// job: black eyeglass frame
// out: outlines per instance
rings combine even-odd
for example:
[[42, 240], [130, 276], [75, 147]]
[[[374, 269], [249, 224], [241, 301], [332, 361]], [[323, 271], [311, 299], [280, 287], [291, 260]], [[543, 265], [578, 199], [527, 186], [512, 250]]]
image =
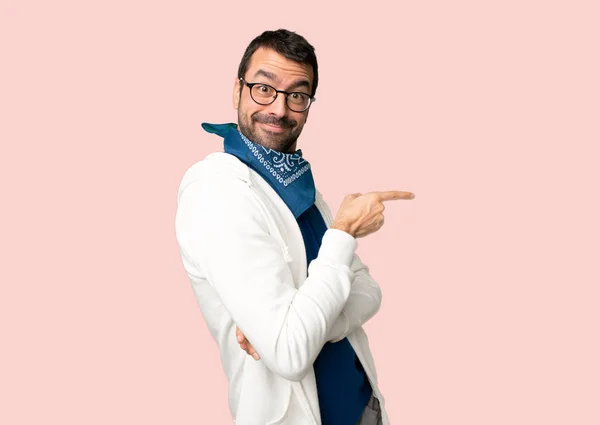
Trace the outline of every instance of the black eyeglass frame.
[[[254, 102], [260, 105], [266, 106], [272, 104], [276, 100], [279, 93], [283, 93], [285, 95], [286, 105], [289, 109], [295, 112], [304, 112], [308, 110], [312, 104], [312, 103], [316, 101], [316, 98], [307, 94], [303, 92], [289, 92], [281, 90], [278, 90], [269, 84], [257, 82], [255, 83], [250, 83], [246, 81], [243, 77], [239, 77], [239, 80], [243, 82], [249, 89], [250, 96]], [[261, 85], [266, 86], [271, 88], [275, 91], [275, 95], [272, 100], [268, 103], [262, 103], [257, 101], [252, 95], [252, 88], [256, 85]], [[288, 103], [288, 96], [292, 94], [299, 94], [309, 96], [309, 102], [306, 108], [302, 110], [298, 110], [292, 109]]]

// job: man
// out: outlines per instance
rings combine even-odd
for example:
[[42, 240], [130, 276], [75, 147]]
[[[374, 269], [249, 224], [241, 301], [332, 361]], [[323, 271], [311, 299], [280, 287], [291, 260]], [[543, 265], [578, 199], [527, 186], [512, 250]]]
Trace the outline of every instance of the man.
[[320, 192], [316, 189], [309, 164], [296, 146], [315, 96], [318, 82], [318, 68], [314, 49], [302, 36], [286, 30], [264, 32], [250, 43], [241, 61], [233, 90], [233, 105], [238, 113], [238, 124], [203, 124], [204, 130], [224, 137], [224, 152], [213, 152], [187, 170], [179, 188], [176, 233], [184, 265], [211, 333], [220, 348], [222, 364], [229, 383], [229, 404], [234, 423], [241, 425], [283, 424], [288, 425], [385, 425], [389, 424], [363, 324], [379, 310], [382, 292], [356, 253], [357, 239], [377, 231], [383, 224], [383, 201], [414, 198], [410, 192], [390, 191], [346, 195], [334, 220]]

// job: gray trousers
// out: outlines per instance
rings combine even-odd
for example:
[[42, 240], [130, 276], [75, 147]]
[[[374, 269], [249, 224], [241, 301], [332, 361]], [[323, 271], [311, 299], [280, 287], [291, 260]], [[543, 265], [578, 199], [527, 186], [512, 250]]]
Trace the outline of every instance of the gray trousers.
[[382, 415], [379, 401], [373, 393], [366, 406], [364, 411], [360, 419], [356, 425], [382, 425]]

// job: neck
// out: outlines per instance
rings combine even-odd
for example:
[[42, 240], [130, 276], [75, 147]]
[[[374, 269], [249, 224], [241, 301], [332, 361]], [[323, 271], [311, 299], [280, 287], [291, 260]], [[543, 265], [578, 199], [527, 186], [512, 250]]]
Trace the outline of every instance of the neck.
[[238, 131], [245, 137], [253, 143], [264, 147], [265, 148], [273, 150], [277, 152], [279, 152], [287, 154], [291, 154], [295, 153], [297, 144], [297, 140], [289, 147], [287, 151], [283, 151], [267, 146], [266, 146], [250, 137], [249, 136], [243, 133], [238, 124]]

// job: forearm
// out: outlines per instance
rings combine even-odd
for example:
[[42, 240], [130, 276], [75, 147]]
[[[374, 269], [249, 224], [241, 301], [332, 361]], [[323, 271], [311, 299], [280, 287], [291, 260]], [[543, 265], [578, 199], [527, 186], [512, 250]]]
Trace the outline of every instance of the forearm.
[[355, 273], [351, 288], [350, 294], [340, 314], [336, 319], [328, 335], [327, 340], [331, 342], [338, 342], [357, 329], [362, 326], [377, 313], [381, 305], [382, 294], [379, 286], [374, 279], [370, 276], [368, 267], [362, 263], [359, 257], [355, 254], [352, 266], [352, 269]]

